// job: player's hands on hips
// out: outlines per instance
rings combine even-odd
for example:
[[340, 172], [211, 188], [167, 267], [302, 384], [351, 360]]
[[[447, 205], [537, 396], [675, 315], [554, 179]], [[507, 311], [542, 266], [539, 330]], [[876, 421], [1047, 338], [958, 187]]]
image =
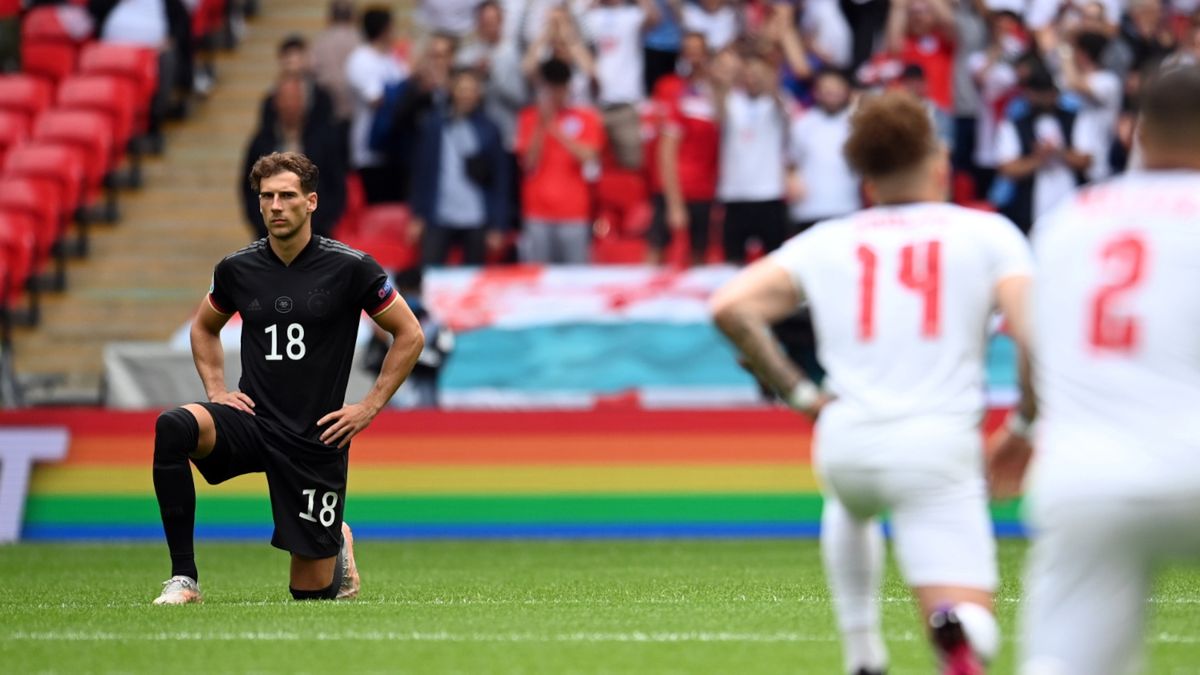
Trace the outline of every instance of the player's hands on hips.
[[992, 435], [988, 440], [985, 452], [987, 480], [991, 496], [996, 499], [1011, 499], [1020, 495], [1024, 476], [1033, 452], [1032, 446], [1028, 440], [1007, 429], [1002, 429]]
[[210, 397], [210, 402], [234, 408], [253, 415], [255, 404], [251, 398], [245, 393], [237, 391], [225, 392]]
[[368, 426], [379, 411], [361, 403], [345, 404], [341, 409], [327, 414], [318, 421], [318, 426], [331, 425], [320, 435], [320, 442], [341, 448], [347, 447], [352, 438]]

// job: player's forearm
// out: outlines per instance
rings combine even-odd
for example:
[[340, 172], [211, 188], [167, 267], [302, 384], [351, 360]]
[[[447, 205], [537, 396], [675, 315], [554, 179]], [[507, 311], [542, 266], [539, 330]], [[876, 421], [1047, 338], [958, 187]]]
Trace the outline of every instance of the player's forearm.
[[372, 388], [361, 402], [377, 413], [386, 405], [413, 369], [424, 346], [424, 337], [418, 325], [417, 329], [396, 334], [382, 364], [381, 371]]
[[1031, 421], [1036, 419], [1038, 410], [1036, 394], [1034, 387], [1031, 360], [1027, 351], [1021, 350], [1019, 354], [1019, 380], [1021, 397], [1017, 409], [1020, 415], [1026, 420]]
[[191, 343], [194, 362], [207, 396], [209, 400], [227, 391], [224, 376], [224, 355], [219, 333], [215, 335], [199, 326], [194, 326], [191, 332]]
[[754, 373], [782, 396], [787, 396], [803, 378], [802, 374], [786, 355], [774, 337], [768, 324], [760, 318], [735, 308], [728, 308], [716, 313], [714, 318], [718, 327], [738, 349]]

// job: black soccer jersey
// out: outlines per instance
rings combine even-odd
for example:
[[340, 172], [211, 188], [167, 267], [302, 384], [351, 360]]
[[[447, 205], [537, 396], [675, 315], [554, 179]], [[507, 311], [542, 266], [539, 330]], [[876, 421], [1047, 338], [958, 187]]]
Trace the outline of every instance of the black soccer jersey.
[[331, 239], [315, 235], [289, 266], [276, 256], [265, 237], [225, 258], [216, 265], [208, 298], [214, 310], [226, 314], [240, 313], [242, 320], [240, 389], [255, 402], [255, 414], [282, 425], [287, 430], [313, 440], [320, 436], [317, 420], [343, 405], [362, 310], [375, 317], [399, 300], [380, 265], [371, 256]]

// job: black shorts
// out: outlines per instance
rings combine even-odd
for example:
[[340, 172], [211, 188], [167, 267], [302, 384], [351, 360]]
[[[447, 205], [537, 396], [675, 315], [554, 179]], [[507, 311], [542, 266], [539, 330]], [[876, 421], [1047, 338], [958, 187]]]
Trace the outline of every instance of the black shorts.
[[[685, 206], [687, 214], [690, 245], [690, 250], [695, 257], [702, 259], [707, 251], [709, 243], [712, 205], [712, 201], [686, 201]], [[660, 193], [652, 196], [653, 210], [653, 218], [647, 233], [647, 241], [652, 248], [659, 250], [667, 249], [672, 237], [672, 233], [667, 223], [665, 199]]]
[[341, 529], [343, 518], [348, 466], [348, 453], [296, 435], [273, 422], [224, 405], [209, 403], [199, 403], [213, 416], [216, 432], [215, 448], [206, 458], [192, 461], [207, 482], [215, 485], [244, 474], [266, 472], [275, 529], [271, 543], [276, 547], [310, 559], [336, 556], [342, 544]]
[[786, 204], [781, 200], [771, 200], [758, 202], [729, 202], [725, 204], [724, 237], [724, 249], [726, 261], [738, 264], [745, 263], [747, 243], [752, 239], [757, 239], [761, 245], [764, 255], [780, 247], [787, 238], [788, 216]]

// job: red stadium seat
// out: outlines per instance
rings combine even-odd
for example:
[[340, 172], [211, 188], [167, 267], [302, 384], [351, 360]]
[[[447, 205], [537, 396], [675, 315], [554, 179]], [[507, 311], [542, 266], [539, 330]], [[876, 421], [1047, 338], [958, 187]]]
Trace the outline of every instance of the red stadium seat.
[[91, 43], [84, 47], [80, 57], [80, 73], [92, 75], [108, 75], [124, 78], [135, 87], [135, 95], [139, 108], [147, 108], [157, 86], [158, 74], [158, 56], [152, 48], [106, 43]]
[[114, 151], [118, 157], [123, 153], [133, 135], [134, 116], [133, 85], [120, 77], [89, 75], [74, 75], [62, 81], [57, 92], [57, 105], [59, 109], [93, 111], [105, 114], [112, 126]]
[[50, 144], [62, 144], [76, 147], [84, 153], [85, 173], [89, 187], [95, 191], [103, 185], [104, 177], [112, 168], [112, 148], [113, 134], [112, 127], [105, 115], [97, 112], [52, 109], [44, 113], [37, 121], [33, 135], [34, 140]]
[[61, 190], [61, 205], [64, 214], [63, 221], [67, 220], [81, 204], [85, 178], [82, 153], [79, 149], [68, 145], [28, 142], [10, 150], [5, 160], [3, 173], [6, 178], [26, 178], [49, 181], [57, 185]]
[[4, 165], [3, 160], [9, 149], [25, 140], [29, 134], [29, 126], [28, 119], [19, 112], [0, 110], [0, 166]]
[[0, 110], [16, 111], [25, 116], [31, 127], [33, 120], [51, 105], [53, 98], [53, 87], [47, 82], [34, 76], [23, 74], [0, 75]]
[[14, 213], [0, 212], [0, 255], [6, 268], [4, 278], [0, 280], [0, 301], [12, 307], [24, 289], [27, 281], [34, 272], [34, 239], [33, 226], [26, 215]]
[[55, 84], [76, 70], [79, 51], [78, 47], [70, 43], [44, 42], [29, 42], [21, 44], [21, 65], [23, 72], [44, 78]]
[[192, 33], [194, 38], [201, 39], [213, 34], [220, 29], [225, 19], [225, 0], [201, 0], [200, 4], [195, 10], [192, 16]]
[[361, 235], [376, 237], [393, 237], [398, 240], [406, 239], [411, 218], [411, 212], [407, 207], [399, 204], [382, 204], [364, 208], [360, 218], [358, 232]]
[[34, 246], [33, 253], [34, 272], [38, 270], [50, 256], [54, 245], [63, 233], [65, 219], [59, 204], [63, 189], [55, 182], [48, 179], [35, 179], [6, 177], [0, 180], [0, 212], [16, 214], [27, 218], [31, 226]]
[[26, 14], [21, 23], [21, 39], [23, 43], [34, 42], [56, 42], [73, 43], [77, 42], [60, 20], [60, 14], [56, 6], [41, 6], [30, 9]]
[[386, 269], [401, 269], [410, 267], [420, 261], [419, 247], [408, 242], [411, 214], [406, 206], [388, 204], [368, 207], [362, 212], [357, 232], [343, 239], [344, 243], [369, 253]]

